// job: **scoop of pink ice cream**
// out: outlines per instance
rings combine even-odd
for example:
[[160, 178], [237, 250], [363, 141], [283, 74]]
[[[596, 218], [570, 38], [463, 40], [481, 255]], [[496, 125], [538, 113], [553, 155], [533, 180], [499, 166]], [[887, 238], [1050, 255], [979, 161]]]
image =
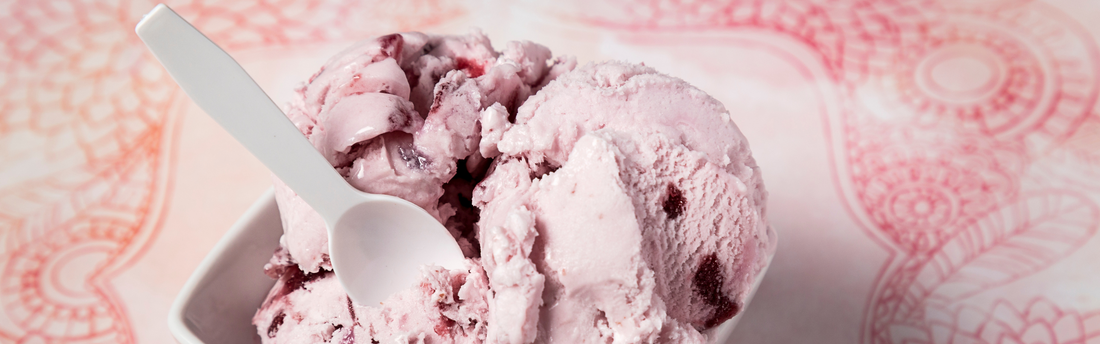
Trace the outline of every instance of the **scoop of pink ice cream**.
[[[499, 136], [483, 135], [482, 147], [495, 147], [496, 169], [476, 188], [474, 201], [482, 210], [481, 233], [504, 221], [517, 206], [532, 210], [533, 229], [538, 235], [531, 259], [546, 279], [539, 333], [556, 342], [581, 342], [596, 338], [649, 342], [676, 336], [690, 336], [721, 323], [739, 312], [758, 271], [765, 266], [772, 242], [764, 216], [766, 192], [746, 141], [719, 102], [679, 79], [666, 76], [644, 66], [611, 62], [588, 65], [560, 76], [519, 108], [515, 124], [489, 118], [503, 115], [493, 108], [483, 112], [483, 122], [498, 123]], [[494, 274], [497, 267], [485, 261], [487, 273]]]
[[497, 53], [481, 33], [444, 37], [407, 32], [364, 41], [333, 58], [301, 88], [287, 115], [347, 180], [361, 190], [403, 197], [431, 212], [453, 233], [468, 258], [468, 268], [458, 271], [425, 266], [421, 282], [377, 305], [353, 305], [336, 283], [327, 260], [327, 236], [322, 219], [278, 180], [275, 193], [285, 225], [281, 247], [265, 270], [279, 281], [253, 320], [264, 343], [330, 342], [365, 343], [422, 339], [427, 342], [512, 343], [644, 342], [673, 343], [706, 342], [706, 331], [739, 313], [775, 242], [765, 219], [766, 192], [747, 142], [720, 103], [687, 83], [640, 65], [617, 62], [596, 63], [577, 68], [571, 58], [552, 58], [547, 48], [528, 42], [513, 42]]
[[[422, 207], [446, 224], [468, 256], [476, 256], [476, 214], [469, 201], [473, 183], [471, 174], [483, 174], [489, 162], [480, 156], [480, 110], [491, 104], [504, 104], [514, 109], [543, 84], [574, 64], [570, 58], [551, 61], [549, 49], [529, 42], [512, 42], [501, 52], [496, 52], [482, 34], [477, 32], [464, 36], [432, 36], [419, 33], [393, 34], [357, 43], [327, 62], [308, 82], [297, 89], [297, 96], [287, 110], [287, 115], [350, 184], [366, 192], [388, 194], [404, 198]], [[303, 272], [312, 273], [329, 269], [327, 235], [322, 218], [281, 182], [276, 180], [276, 199], [281, 211], [285, 233], [280, 242]]]

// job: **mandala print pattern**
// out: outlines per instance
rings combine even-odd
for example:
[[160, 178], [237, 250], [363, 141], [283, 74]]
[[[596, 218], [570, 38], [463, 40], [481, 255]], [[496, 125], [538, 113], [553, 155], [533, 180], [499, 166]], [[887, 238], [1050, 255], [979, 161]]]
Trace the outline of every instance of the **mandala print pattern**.
[[[619, 2], [571, 18], [600, 26], [634, 30], [667, 30], [762, 29], [792, 38], [809, 48], [828, 75], [828, 87], [836, 88], [838, 111], [826, 114], [837, 181], [852, 214], [890, 253], [868, 299], [861, 334], [862, 343], [1100, 343], [1100, 312], [1059, 308], [1041, 296], [1025, 306], [1002, 300], [983, 310], [967, 302], [975, 296], [1040, 272], [1070, 255], [1095, 234], [1100, 223], [1100, 157], [1094, 148], [1100, 145], [1100, 119], [1095, 110], [1100, 77], [1100, 56], [1094, 39], [1067, 15], [1035, 1], [997, 1], [970, 5], [953, 1], [657, 1], [634, 3]], [[940, 68], [966, 62], [986, 73], [948, 83]]]
[[[0, 342], [32, 342], [133, 343], [135, 339], [126, 311], [111, 285], [111, 277], [132, 263], [157, 233], [171, 183], [171, 153], [179, 112], [185, 103], [182, 94], [133, 33], [133, 27], [152, 3], [122, 1], [115, 3], [73, 0], [69, 1], [6, 1], [0, 4], [0, 138], [0, 250]], [[335, 6], [317, 1], [193, 1], [170, 5], [231, 52], [254, 48], [354, 39], [381, 31], [401, 30], [435, 23], [461, 14], [463, 9], [429, 0], [386, 3], [351, 1]]]

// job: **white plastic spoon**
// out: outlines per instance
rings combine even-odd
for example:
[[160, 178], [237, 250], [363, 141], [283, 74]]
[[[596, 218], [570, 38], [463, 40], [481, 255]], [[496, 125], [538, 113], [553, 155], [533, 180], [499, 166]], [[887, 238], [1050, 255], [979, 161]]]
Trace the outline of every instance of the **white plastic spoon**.
[[337, 277], [353, 301], [362, 305], [376, 305], [395, 292], [413, 285], [419, 274], [419, 266], [432, 264], [455, 270], [463, 265], [463, 256], [455, 240], [439, 222], [418, 206], [397, 197], [364, 193], [352, 188], [307, 140], [236, 61], [167, 6], [160, 4], [145, 16], [136, 28], [137, 34], [194, 102], [231, 134], [324, 218], [328, 228], [330, 260]]

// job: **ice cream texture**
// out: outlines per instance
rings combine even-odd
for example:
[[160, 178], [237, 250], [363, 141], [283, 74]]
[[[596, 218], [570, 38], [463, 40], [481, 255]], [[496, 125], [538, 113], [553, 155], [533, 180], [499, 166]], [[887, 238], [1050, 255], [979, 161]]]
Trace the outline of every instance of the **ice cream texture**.
[[740, 312], [756, 278], [776, 244], [766, 220], [766, 191], [746, 140], [720, 102], [683, 81], [642, 65], [619, 62], [590, 63], [579, 67], [573, 58], [552, 56], [548, 48], [529, 42], [511, 42], [497, 52], [481, 32], [456, 36], [399, 33], [362, 41], [334, 57], [301, 87], [286, 114], [349, 183], [362, 191], [394, 195], [418, 204], [446, 225], [468, 258], [466, 268], [454, 270], [425, 266], [420, 281], [378, 305], [358, 305], [349, 299], [336, 281], [327, 257], [327, 235], [322, 218], [276, 178], [276, 198], [285, 228], [280, 247], [264, 270], [278, 281], [253, 319], [263, 343], [389, 343], [393, 342], [458, 343], [705, 343], [707, 331]]

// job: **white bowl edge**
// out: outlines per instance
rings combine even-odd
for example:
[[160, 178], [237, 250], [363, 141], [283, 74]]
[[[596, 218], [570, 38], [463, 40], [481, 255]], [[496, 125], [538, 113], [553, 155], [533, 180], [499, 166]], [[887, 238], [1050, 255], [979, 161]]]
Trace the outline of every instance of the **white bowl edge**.
[[[282, 233], [282, 225], [275, 201], [273, 188], [266, 191], [241, 217], [218, 242], [193, 272], [175, 299], [169, 313], [168, 326], [178, 343], [189, 344], [242, 343], [258, 342], [255, 328], [251, 323], [252, 314], [258, 309], [275, 281], [263, 274], [262, 267], [270, 258]], [[241, 323], [225, 323], [226, 319], [242, 319]]]

